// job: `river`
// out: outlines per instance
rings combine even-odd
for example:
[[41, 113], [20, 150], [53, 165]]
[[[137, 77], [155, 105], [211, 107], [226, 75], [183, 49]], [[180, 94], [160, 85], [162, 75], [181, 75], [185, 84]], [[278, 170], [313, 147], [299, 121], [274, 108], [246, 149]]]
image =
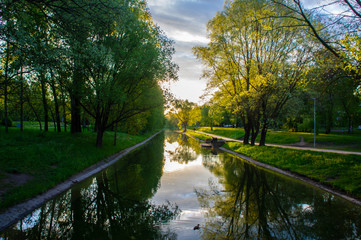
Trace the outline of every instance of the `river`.
[[[176, 133], [167, 132], [159, 135], [145, 146], [96, 175], [78, 184], [61, 195], [40, 207], [11, 227], [1, 233], [0, 239], [361, 239], [361, 210], [359, 206], [305, 183], [255, 167], [229, 154], [202, 149], [197, 141]], [[199, 223], [199, 229], [194, 229]]]

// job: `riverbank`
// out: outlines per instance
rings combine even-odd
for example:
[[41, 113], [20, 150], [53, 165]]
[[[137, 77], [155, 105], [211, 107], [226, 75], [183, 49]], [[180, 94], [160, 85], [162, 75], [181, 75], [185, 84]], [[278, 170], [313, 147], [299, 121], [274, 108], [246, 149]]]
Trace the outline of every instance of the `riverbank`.
[[[355, 155], [346, 155], [333, 153], [315, 152], [305, 150], [291, 149], [263, 146], [264, 147], [246, 145], [236, 142], [227, 142], [222, 150], [233, 154], [251, 163], [259, 166], [263, 168], [302, 180], [325, 190], [338, 195], [348, 200], [361, 205], [361, 176], [360, 172], [361, 166], [361, 156]], [[189, 131], [185, 133], [202, 140], [208, 136], [206, 135]]]
[[[316, 147], [322, 149], [330, 149], [348, 151], [359, 152], [361, 153], [361, 130], [354, 130], [353, 134], [348, 134], [344, 132], [340, 131], [335, 131], [329, 134], [320, 133], [316, 135]], [[314, 140], [314, 134], [309, 132], [301, 132], [279, 131], [268, 131], [266, 139], [266, 145], [283, 145], [306, 148], [307, 147], [313, 148]], [[213, 127], [212, 131], [210, 127], [199, 127], [195, 130], [209, 134], [213, 134], [237, 140], [243, 140], [244, 132], [243, 128], [237, 128]], [[259, 134], [255, 142], [259, 142], [260, 138]]]
[[8, 207], [25, 200], [45, 191], [67, 179], [73, 175], [102, 160], [112, 155], [143, 141], [151, 135], [151, 133], [141, 136], [134, 136], [122, 133], [118, 133], [117, 138], [117, 146], [113, 145], [114, 134], [106, 132], [104, 136], [104, 146], [100, 149], [95, 147], [96, 134], [91, 132], [86, 132], [77, 134], [49, 132], [43, 132], [27, 129], [22, 132], [15, 128], [10, 128], [10, 133], [0, 132], [0, 174], [0, 211]]
[[[76, 184], [99, 172], [113, 164], [126, 155], [137, 148], [143, 145], [160, 133], [160, 131], [150, 136], [138, 136], [137, 140], [130, 141], [129, 138], [127, 143], [137, 141], [139, 142], [130, 147], [128, 147], [119, 152], [108, 157], [96, 163], [72, 176], [64, 181], [43, 193], [31, 199], [8, 208], [0, 214], [0, 231], [13, 224], [20, 219], [30, 212], [44, 203], [49, 200], [68, 189], [75, 184]], [[31, 183], [23, 185], [22, 187], [31, 187]], [[125, 142], [123, 142], [122, 146], [125, 146]], [[138, 140], [143, 139], [143, 142]]]

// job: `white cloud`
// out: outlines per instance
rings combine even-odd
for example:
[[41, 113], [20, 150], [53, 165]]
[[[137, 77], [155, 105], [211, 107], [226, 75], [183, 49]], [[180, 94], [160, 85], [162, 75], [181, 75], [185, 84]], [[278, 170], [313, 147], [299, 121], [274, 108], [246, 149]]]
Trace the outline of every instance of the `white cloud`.
[[222, 10], [224, 0], [149, 0], [148, 5], [152, 16], [154, 20], [166, 34], [171, 39], [175, 41], [175, 46], [176, 52], [172, 59], [180, 66], [179, 74], [179, 81], [171, 84], [170, 89], [177, 97], [195, 102], [200, 102], [199, 98], [202, 94], [206, 86], [206, 80], [200, 80], [202, 73], [202, 65], [194, 56], [192, 52], [192, 47], [200, 45], [205, 45], [209, 42], [206, 35], [206, 25], [209, 20], [215, 16], [216, 12]]

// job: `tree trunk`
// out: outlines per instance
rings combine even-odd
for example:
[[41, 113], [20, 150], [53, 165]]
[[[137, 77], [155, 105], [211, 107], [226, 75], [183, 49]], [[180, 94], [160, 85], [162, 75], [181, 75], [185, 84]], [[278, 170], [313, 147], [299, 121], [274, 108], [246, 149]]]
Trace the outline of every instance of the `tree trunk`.
[[23, 110], [23, 106], [24, 102], [23, 93], [24, 88], [23, 77], [22, 66], [20, 70], [21, 71], [20, 80], [20, 131], [23, 132], [23, 121], [24, 117]]
[[333, 122], [333, 103], [332, 96], [333, 95], [329, 94], [329, 103], [327, 117], [327, 121], [325, 133], [327, 134], [331, 133], [331, 130]]
[[67, 132], [67, 127], [66, 112], [66, 101], [65, 96], [63, 90], [62, 92], [62, 97], [63, 111], [63, 115], [64, 127], [64, 131]]
[[351, 134], [352, 132], [352, 116], [349, 116], [348, 119], [348, 134]]
[[243, 115], [245, 114], [242, 114], [240, 115], [244, 130], [245, 133], [243, 139], [243, 144], [248, 145], [249, 143], [249, 137], [250, 135], [249, 126], [245, 116]]
[[83, 77], [79, 67], [75, 66], [73, 80], [72, 89], [70, 94], [71, 96], [71, 133], [75, 133], [80, 132], [82, 131], [81, 126], [81, 104], [80, 106], [81, 98], [81, 91], [83, 79]]
[[107, 111], [104, 112], [107, 112], [103, 115], [100, 115], [99, 111], [99, 109], [97, 114], [96, 114], [97, 132], [96, 147], [101, 148], [103, 143], [103, 136], [106, 129], [106, 126], [108, 119]]
[[8, 103], [8, 80], [9, 82], [8, 77], [9, 57], [9, 43], [7, 40], [6, 55], [5, 68], [4, 91], [4, 116], [5, 132], [8, 132], [8, 111], [7, 107]]
[[42, 127], [41, 120], [38, 113], [36, 111], [34, 107], [31, 103], [29, 98], [27, 99], [30, 107], [33, 111], [36, 117], [39, 124], [40, 131], [42, 131]]
[[255, 144], [256, 139], [259, 133], [259, 123], [256, 123], [256, 125], [252, 126], [252, 130], [251, 141], [251, 145], [254, 146]]
[[255, 144], [256, 137], [258, 136], [259, 128], [259, 123], [258, 119], [255, 119], [254, 115], [248, 114], [248, 119], [250, 131], [251, 145], [254, 146]]
[[97, 136], [96, 143], [96, 147], [101, 148], [103, 143], [103, 138], [104, 130], [102, 128], [98, 127]]
[[118, 122], [115, 123], [114, 136], [114, 141], [113, 145], [116, 146], [117, 140], [117, 132]]
[[52, 89], [54, 101], [55, 109], [55, 116], [57, 131], [60, 132], [61, 132], [61, 124], [60, 117], [59, 106], [57, 94], [55, 84], [53, 79], [52, 79], [50, 84]]
[[260, 143], [259, 141], [259, 146], [265, 146], [266, 138], [267, 131], [268, 127], [267, 124], [263, 124], [261, 132]]
[[80, 110], [81, 112], [80, 100], [79, 96], [73, 95], [71, 98], [71, 133], [76, 133], [81, 132], [81, 117]]
[[186, 132], [187, 130], [187, 123], [185, 123], [183, 124], [184, 130], [183, 132]]
[[50, 113], [52, 118], [54, 129], [55, 133], [57, 131], [57, 127], [54, 115], [53, 111], [50, 109]]
[[43, 73], [41, 73], [40, 78], [41, 87], [42, 91], [42, 97], [44, 113], [44, 131], [47, 132], [48, 130], [48, 117], [49, 119], [48, 112], [48, 106], [46, 98], [46, 94], [47, 92], [46, 88], [45, 77]]

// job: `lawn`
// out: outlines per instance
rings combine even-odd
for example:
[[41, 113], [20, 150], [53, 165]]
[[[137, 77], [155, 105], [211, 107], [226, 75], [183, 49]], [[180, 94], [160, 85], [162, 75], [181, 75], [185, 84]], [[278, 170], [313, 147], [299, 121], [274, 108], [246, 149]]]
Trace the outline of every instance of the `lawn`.
[[[350, 134], [339, 132], [333, 132], [329, 134], [320, 133], [316, 135], [316, 146], [324, 148], [340, 149], [352, 151], [361, 151], [361, 131], [357, 130]], [[294, 144], [300, 142], [301, 138], [303, 137], [305, 144], [306, 142], [309, 146], [313, 146], [314, 137], [314, 133], [301, 132], [279, 131], [268, 131], [266, 138], [266, 143], [273, 144]], [[209, 127], [200, 127], [196, 130], [203, 132], [231, 138], [234, 138], [235, 134], [235, 128], [230, 128], [214, 127], [212, 132]], [[238, 139], [244, 136], [244, 130], [237, 127], [237, 139]], [[260, 138], [259, 134], [255, 142], [258, 142]]]
[[231, 128], [217, 127], [213, 127], [213, 131], [212, 132], [210, 127], [200, 127], [196, 129], [198, 130], [197, 131], [214, 134], [217, 135], [226, 137], [230, 138], [234, 138], [236, 137], [238, 139], [243, 138], [244, 134], [244, 132], [243, 128]]
[[[347, 155], [303, 150], [279, 148], [280, 147], [242, 145], [244, 143], [234, 142], [228, 142], [223, 146], [226, 148], [256, 160], [278, 168], [291, 171], [308, 177], [315, 180], [347, 192], [361, 199], [361, 156], [357, 155]], [[189, 131], [188, 134], [192, 135], [198, 138], [199, 133]]]
[[297, 150], [263, 146], [264, 147], [244, 145], [242, 143], [231, 142], [226, 143], [225, 147], [231, 150], [247, 156], [260, 162], [262, 162], [278, 168], [295, 172], [326, 184], [334, 186], [339, 189], [344, 190], [349, 193], [360, 198], [361, 198], [361, 156], [357, 155], [347, 155], [331, 153], [316, 152], [301, 150]]
[[[51, 131], [47, 132], [42, 132], [32, 129], [25, 129], [23, 133], [17, 128], [9, 128], [9, 133], [5, 133], [4, 128], [0, 128], [0, 168], [0, 210], [43, 192], [82, 170], [109, 156], [144, 140], [152, 133], [141, 136], [134, 136], [122, 133], [118, 133], [117, 138], [117, 146], [113, 146], [113, 142], [114, 134], [109, 132], [104, 133], [103, 148], [100, 149], [95, 147], [96, 133], [88, 132], [73, 134], [63, 132], [59, 133]], [[16, 186], [3, 180], [9, 175], [18, 175], [23, 174], [32, 179], [24, 185]], [[3, 189], [8, 190], [1, 195]]]

